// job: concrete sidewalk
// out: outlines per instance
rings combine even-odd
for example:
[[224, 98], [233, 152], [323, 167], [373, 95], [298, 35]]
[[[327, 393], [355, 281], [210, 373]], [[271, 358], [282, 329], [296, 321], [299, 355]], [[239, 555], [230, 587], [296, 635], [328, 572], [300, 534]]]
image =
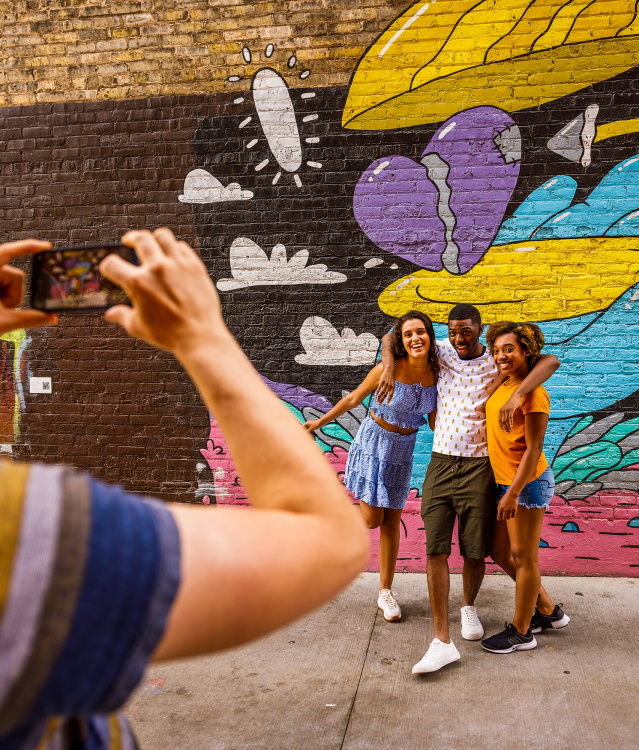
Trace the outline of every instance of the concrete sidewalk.
[[[432, 619], [426, 597], [426, 580], [424, 574], [398, 574], [394, 583], [405, 619], [400, 623], [386, 623], [376, 608], [377, 574], [363, 574], [346, 592], [321, 610], [269, 638], [233, 652], [153, 667], [126, 709], [143, 750], [442, 750], [633, 749], [639, 747], [639, 580], [611, 578], [545, 578], [549, 592], [573, 619], [566, 629], [539, 634], [537, 649], [503, 656], [486, 653], [478, 643], [465, 642], [460, 635], [461, 577], [453, 576], [451, 589], [452, 637], [463, 659], [434, 674], [413, 677], [410, 668], [422, 657], [432, 637]], [[488, 635], [502, 628], [514, 608], [514, 584], [504, 576], [487, 576], [476, 606]]]

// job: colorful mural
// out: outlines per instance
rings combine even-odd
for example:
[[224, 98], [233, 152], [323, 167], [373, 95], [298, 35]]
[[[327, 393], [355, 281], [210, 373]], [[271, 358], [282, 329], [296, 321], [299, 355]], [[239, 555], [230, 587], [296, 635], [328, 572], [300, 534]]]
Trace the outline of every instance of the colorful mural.
[[20, 329], [0, 336], [0, 453], [12, 453], [13, 442], [18, 442], [20, 438], [20, 417], [25, 404], [23, 389], [23, 356], [27, 340], [26, 330]]
[[[448, 310], [462, 300], [478, 306], [486, 323], [503, 318], [537, 322], [563, 366], [547, 385], [553, 404], [546, 448], [557, 478], [556, 496], [546, 522], [543, 559], [548, 572], [633, 574], [639, 513], [637, 482], [639, 475], [639, 359], [634, 345], [639, 333], [639, 128], [628, 94], [634, 86], [639, 35], [636, 4], [620, 0], [585, 2], [468, 2], [414, 3], [368, 49], [355, 67], [349, 88], [312, 87], [312, 68], [298, 74], [296, 58], [269, 45], [264, 51], [244, 49], [243, 60], [252, 67], [229, 77], [229, 100], [218, 116], [200, 120], [193, 142], [198, 168], [187, 175], [182, 200], [192, 202], [202, 252], [229, 312], [229, 324], [264, 378], [302, 422], [326, 412], [344, 393], [357, 385], [378, 356], [379, 341], [395, 317], [414, 307], [432, 316], [438, 337], [445, 337]], [[431, 450], [432, 435], [426, 429], [419, 437], [413, 478], [414, 489], [405, 514], [404, 564], [408, 570], [423, 570], [423, 535], [417, 497]], [[212, 469], [217, 502], [246, 502], [213, 417], [209, 443], [202, 453]], [[366, 407], [325, 427], [316, 439], [339, 474]], [[302, 75], [309, 88], [288, 88], [287, 79]]]

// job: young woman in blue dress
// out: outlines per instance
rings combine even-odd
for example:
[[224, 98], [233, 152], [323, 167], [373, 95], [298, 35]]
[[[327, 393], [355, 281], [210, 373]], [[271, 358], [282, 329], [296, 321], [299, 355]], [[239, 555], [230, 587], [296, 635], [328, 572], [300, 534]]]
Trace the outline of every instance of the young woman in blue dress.
[[[387, 621], [401, 620], [401, 610], [393, 595], [392, 586], [399, 546], [401, 514], [408, 497], [417, 429], [427, 421], [433, 430], [436, 412], [437, 396], [436, 382], [439, 371], [434, 331], [431, 320], [423, 312], [412, 310], [396, 320], [392, 334], [392, 343], [396, 361], [396, 388], [388, 403], [373, 402], [350, 448], [343, 482], [359, 502], [364, 520], [369, 529], [380, 528], [379, 556], [380, 574], [380, 590], [377, 603]], [[343, 398], [320, 419], [307, 422], [304, 426], [309, 431], [317, 430], [358, 405], [378, 387], [383, 370], [381, 362], [371, 370], [359, 387]]]

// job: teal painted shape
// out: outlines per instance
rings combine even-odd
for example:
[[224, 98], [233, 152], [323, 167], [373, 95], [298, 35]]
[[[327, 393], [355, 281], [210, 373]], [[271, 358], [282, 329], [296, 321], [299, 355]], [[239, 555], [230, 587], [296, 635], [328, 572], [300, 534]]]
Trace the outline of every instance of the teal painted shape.
[[556, 239], [576, 237], [602, 236], [610, 227], [627, 214], [639, 208], [639, 156], [634, 156], [615, 166], [598, 184], [583, 203], [574, 205], [550, 218], [533, 233], [531, 239]]
[[639, 211], [633, 209], [633, 211], [625, 215], [611, 226], [609, 228], [604, 235], [613, 237], [620, 236], [639, 236]]
[[539, 547], [542, 548], [548, 548], [549, 546], [547, 542], [545, 540], [541, 539], [540, 540]]
[[577, 182], [569, 176], [563, 175], [547, 181], [527, 196], [509, 219], [503, 222], [493, 244], [498, 245], [521, 241], [529, 239], [535, 230], [543, 224], [551, 217], [568, 208], [572, 202], [577, 188]]
[[568, 522], [562, 527], [561, 531], [564, 532], [579, 532], [580, 530], [577, 524], [573, 522]]
[[605, 435], [605, 439], [611, 442], [617, 443], [624, 438], [633, 433], [639, 431], [639, 418], [632, 418], [634, 419], [627, 420], [620, 423], [611, 428]]
[[639, 517], [635, 517], [628, 522], [628, 526], [634, 528], [639, 528]]
[[[590, 314], [572, 319], [575, 325], [569, 338], [565, 336], [567, 329], [564, 324], [568, 321], [552, 321], [539, 323], [547, 343], [543, 351], [557, 356], [561, 362], [561, 367], [544, 385], [550, 394], [551, 402], [551, 418], [583, 417], [630, 395], [636, 391], [639, 380], [639, 359], [634, 341], [639, 340], [639, 304], [631, 299], [639, 289], [638, 284], [625, 292], [608, 308], [593, 319]], [[614, 265], [609, 273], [614, 276]]]
[[571, 437], [586, 428], [594, 419], [593, 415], [589, 415], [578, 421], [573, 428], [566, 437]]
[[622, 453], [617, 445], [606, 441], [600, 441], [594, 444], [580, 446], [565, 454], [555, 457], [553, 464], [553, 470], [556, 481], [562, 481], [568, 479], [572, 479], [578, 483], [592, 480], [616, 467], [622, 461]]
[[323, 432], [332, 437], [351, 443], [353, 439], [352, 435], [349, 432], [336, 422], [331, 422], [322, 428]]

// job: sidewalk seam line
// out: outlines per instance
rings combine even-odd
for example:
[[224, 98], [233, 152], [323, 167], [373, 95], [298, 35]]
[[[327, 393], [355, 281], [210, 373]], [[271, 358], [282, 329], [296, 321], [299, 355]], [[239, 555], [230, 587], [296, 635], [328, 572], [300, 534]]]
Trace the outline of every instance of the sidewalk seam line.
[[350, 725], [351, 717], [361, 681], [362, 676], [367, 659], [374, 629], [378, 614], [378, 611], [376, 610], [372, 623], [368, 641], [362, 662], [360, 672], [349, 711], [348, 716], [341, 743], [340, 742], [339, 750], [343, 750], [348, 729]]

